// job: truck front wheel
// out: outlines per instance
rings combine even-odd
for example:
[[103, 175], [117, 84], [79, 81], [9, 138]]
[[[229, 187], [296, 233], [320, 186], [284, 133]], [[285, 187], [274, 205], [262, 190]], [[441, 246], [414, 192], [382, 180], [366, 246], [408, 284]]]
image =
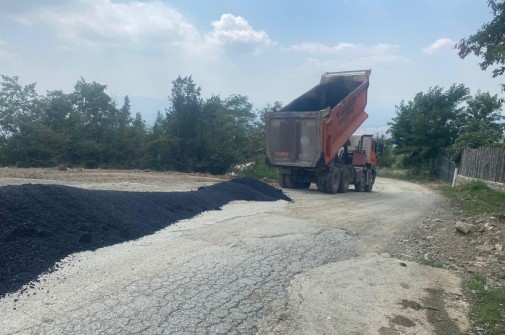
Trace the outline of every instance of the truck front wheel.
[[349, 174], [347, 170], [346, 169], [342, 169], [340, 172], [340, 181], [338, 189], [338, 193], [346, 193], [349, 187]]
[[375, 180], [375, 171], [372, 170], [369, 175], [369, 181], [368, 185], [365, 185], [365, 192], [370, 192], [372, 191]]
[[365, 182], [363, 174], [362, 175], [361, 171], [357, 177], [357, 179], [358, 179], [354, 185], [356, 193], [357, 192], [363, 192], [365, 189]]

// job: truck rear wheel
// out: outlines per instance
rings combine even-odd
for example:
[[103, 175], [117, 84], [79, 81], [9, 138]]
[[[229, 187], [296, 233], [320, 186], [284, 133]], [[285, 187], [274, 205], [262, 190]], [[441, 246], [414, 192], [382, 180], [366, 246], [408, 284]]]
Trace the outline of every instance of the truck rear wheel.
[[346, 169], [342, 169], [340, 172], [340, 180], [338, 189], [338, 193], [346, 193], [349, 187], [349, 174], [347, 170]]
[[316, 184], [318, 191], [322, 192], [326, 192], [325, 189], [325, 183], [324, 179], [320, 178], [317, 178], [316, 180]]
[[279, 173], [278, 176], [278, 181], [280, 185], [282, 188], [286, 188], [287, 187], [285, 181], [284, 177], [285, 175], [281, 173]]
[[331, 170], [331, 175], [329, 179], [325, 184], [325, 192], [330, 194], [334, 194], [338, 192], [340, 181], [340, 176], [339, 169], [335, 168]]
[[295, 189], [297, 188], [297, 184], [294, 180], [291, 174], [284, 174], [284, 178], [285, 182], [287, 188], [291, 189]]
[[308, 189], [310, 186], [311, 182], [297, 182], [297, 188], [304, 189]]
[[309, 188], [311, 183], [309, 182], [295, 181], [293, 178], [292, 174], [290, 174], [280, 173], [278, 177], [278, 181], [280, 185], [282, 188], [295, 189], [305, 189]]

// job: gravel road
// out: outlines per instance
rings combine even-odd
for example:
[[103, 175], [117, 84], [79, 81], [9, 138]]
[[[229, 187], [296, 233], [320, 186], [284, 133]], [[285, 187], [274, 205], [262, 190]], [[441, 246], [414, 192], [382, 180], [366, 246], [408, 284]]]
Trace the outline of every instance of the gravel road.
[[[448, 271], [393, 258], [388, 253], [401, 254], [400, 237], [428, 214], [438, 211], [439, 196], [428, 189], [410, 183], [378, 178], [373, 193], [322, 194], [313, 189], [285, 191], [295, 201], [258, 202], [240, 201], [225, 205], [221, 211], [209, 211], [191, 219], [181, 221], [154, 234], [129, 242], [71, 255], [63, 260], [58, 270], [45, 275], [31, 287], [0, 299], [0, 334], [324, 334], [463, 334], [468, 327], [467, 306], [462, 297], [460, 278]], [[117, 182], [118, 176], [112, 172], [99, 178], [74, 177], [66, 180], [54, 174], [43, 176], [47, 183], [65, 184], [90, 189], [112, 189], [139, 191], [177, 191], [194, 189], [217, 181], [211, 178], [185, 175], [141, 174]], [[0, 176], [0, 184], [19, 184], [25, 182], [17, 176], [6, 178]], [[40, 184], [40, 174], [34, 177]]]

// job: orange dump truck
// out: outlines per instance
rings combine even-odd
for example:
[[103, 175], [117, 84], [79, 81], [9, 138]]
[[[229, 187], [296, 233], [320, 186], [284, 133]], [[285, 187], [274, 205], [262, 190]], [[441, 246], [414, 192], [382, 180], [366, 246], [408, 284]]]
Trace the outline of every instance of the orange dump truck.
[[269, 163], [278, 170], [278, 181], [283, 188], [308, 188], [312, 182], [316, 183], [318, 190], [327, 193], [345, 193], [352, 183], [356, 191], [371, 191], [375, 180], [377, 157], [380, 147], [372, 135], [352, 135], [368, 117], [365, 111], [369, 82], [370, 70], [362, 71], [330, 72], [323, 74], [319, 84], [279, 110], [265, 113], [266, 129], [266, 152]]

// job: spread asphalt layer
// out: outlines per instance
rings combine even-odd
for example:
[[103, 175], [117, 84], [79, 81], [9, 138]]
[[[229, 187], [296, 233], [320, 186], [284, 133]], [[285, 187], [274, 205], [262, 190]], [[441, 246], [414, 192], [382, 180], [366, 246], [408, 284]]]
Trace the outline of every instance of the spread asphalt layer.
[[73, 253], [96, 249], [139, 238], [153, 233], [177, 221], [191, 218], [205, 211], [221, 209], [223, 205], [235, 200], [260, 201], [292, 200], [280, 191], [258, 180], [250, 178], [238, 178], [233, 180], [198, 189], [197, 191], [164, 193], [158, 192], [133, 192], [86, 190], [67, 186], [32, 184], [0, 187], [0, 264], [0, 297], [8, 293], [20, 290], [24, 285], [36, 280], [40, 274], [56, 269], [58, 261]]

